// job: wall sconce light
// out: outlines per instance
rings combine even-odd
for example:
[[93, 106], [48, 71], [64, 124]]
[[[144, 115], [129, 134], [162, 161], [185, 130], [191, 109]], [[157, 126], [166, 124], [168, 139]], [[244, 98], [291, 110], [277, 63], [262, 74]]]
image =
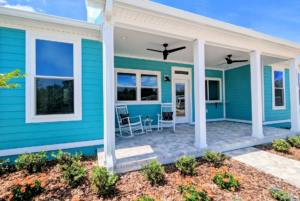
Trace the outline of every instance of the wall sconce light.
[[164, 79], [166, 82], [170, 82], [170, 77], [169, 79], [168, 75], [164, 75]]

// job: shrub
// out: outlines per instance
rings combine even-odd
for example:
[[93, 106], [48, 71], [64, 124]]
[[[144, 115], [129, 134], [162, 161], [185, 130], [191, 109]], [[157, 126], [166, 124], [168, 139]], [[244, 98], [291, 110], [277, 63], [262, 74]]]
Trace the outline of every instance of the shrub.
[[274, 140], [272, 143], [272, 147], [276, 150], [282, 152], [288, 152], [288, 151], [291, 147], [291, 146], [286, 140], [280, 139], [276, 139], [278, 140]]
[[222, 166], [223, 164], [224, 166], [224, 162], [228, 157], [227, 155], [222, 153], [223, 152], [218, 153], [212, 152], [207, 149], [203, 156], [204, 159], [210, 163], [214, 164], [214, 167], [218, 168]]
[[26, 153], [22, 155], [20, 155], [18, 159], [15, 160], [15, 166], [18, 170], [21, 169], [27, 170], [30, 173], [36, 172], [40, 172], [46, 165], [48, 160], [47, 151], [45, 150], [46, 151], [41, 150], [40, 152], [36, 153]]
[[300, 136], [298, 133], [297, 135], [291, 138], [288, 137], [286, 140], [290, 143], [291, 146], [298, 148], [300, 148]]
[[[215, 171], [217, 170], [214, 168], [211, 169], [211, 175], [212, 181], [213, 181], [217, 184], [218, 184], [220, 189], [226, 189], [229, 191], [234, 191], [238, 190], [241, 182], [242, 182], [239, 176], [231, 174], [228, 171], [227, 173], [227, 168], [223, 166], [219, 171]], [[235, 173], [234, 171], [233, 173]]]
[[115, 173], [114, 174], [110, 174], [106, 169], [105, 167], [101, 167], [97, 166], [98, 167], [95, 167], [92, 173], [93, 177], [91, 177], [92, 187], [95, 191], [96, 193], [103, 194], [108, 194], [113, 191], [113, 187], [118, 177], [117, 177]]
[[151, 181], [154, 183], [158, 183], [159, 181], [163, 180], [164, 176], [164, 167], [160, 166], [162, 165], [157, 163], [156, 159], [155, 159], [151, 162], [145, 165], [141, 165], [142, 169], [142, 171], [141, 169], [142, 174], [146, 175], [146, 179], [147, 179]]
[[242, 199], [234, 198], [233, 197], [232, 201], [244, 201]]
[[267, 190], [271, 193], [272, 197], [278, 200], [283, 201], [297, 201], [297, 199], [290, 195], [285, 191], [283, 191], [277, 188], [271, 188]]
[[196, 165], [197, 165], [197, 162], [195, 158], [193, 157], [187, 156], [183, 156], [181, 157], [179, 158], [181, 159], [176, 159], [175, 164], [176, 167], [180, 170], [182, 174], [187, 175], [193, 175], [197, 172], [194, 170]]
[[67, 181], [72, 188], [73, 188], [77, 187], [79, 183], [83, 180], [84, 177], [87, 173], [87, 169], [86, 169], [84, 164], [74, 158], [72, 159], [72, 163], [70, 166], [66, 167], [65, 165], [61, 166], [60, 166], [63, 177], [63, 179]]
[[12, 191], [12, 194], [10, 195], [8, 200], [11, 201], [16, 201], [31, 200], [32, 197], [37, 194], [40, 193], [45, 186], [46, 185], [43, 181], [45, 180], [45, 174], [41, 174], [43, 175], [39, 178], [35, 177], [34, 179], [25, 178], [23, 182], [19, 181], [21, 180], [16, 180], [15, 182], [15, 186]]
[[184, 200], [189, 201], [193, 201], [197, 200], [204, 201], [208, 201], [212, 200], [207, 196], [210, 195], [211, 197], [211, 193], [209, 189], [209, 192], [208, 192], [201, 188], [202, 187], [195, 188], [195, 185], [191, 183], [191, 184], [184, 186], [178, 186], [179, 193], [180, 192], [183, 196]]
[[7, 170], [10, 163], [10, 160], [8, 159], [5, 160], [6, 159], [0, 160], [0, 177], [2, 174], [3, 173]]
[[58, 154], [55, 155], [53, 151], [52, 153], [52, 157], [54, 157], [58, 162], [58, 166], [59, 166], [61, 170], [63, 170], [67, 169], [67, 167], [71, 166], [73, 162], [72, 159], [76, 160], [74, 161], [79, 161], [81, 160], [82, 152], [78, 153], [76, 151], [75, 155], [72, 156], [69, 152], [63, 152], [61, 149], [60, 151], [59, 149]]

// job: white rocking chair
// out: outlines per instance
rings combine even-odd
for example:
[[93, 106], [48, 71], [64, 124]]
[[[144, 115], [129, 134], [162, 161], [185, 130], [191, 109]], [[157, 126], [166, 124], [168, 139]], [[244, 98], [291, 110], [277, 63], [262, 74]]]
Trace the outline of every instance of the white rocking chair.
[[164, 127], [173, 127], [173, 131], [175, 132], [175, 116], [173, 111], [173, 113], [172, 120], [163, 120], [163, 112], [172, 112], [173, 110], [173, 104], [171, 103], [162, 103], [161, 106], [161, 114], [158, 114], [158, 131], [160, 132], [162, 131]]
[[[144, 133], [141, 119], [141, 115], [136, 116], [132, 117], [129, 117], [121, 118], [120, 114], [128, 114], [127, 104], [117, 104], [115, 105], [117, 118], [120, 134], [115, 133], [117, 134], [116, 135], [122, 138], [129, 138], [134, 136], [133, 133], [134, 132], [140, 130], [142, 131], [139, 133], [134, 133], [137, 134], [142, 134]], [[122, 120], [126, 119], [127, 118], [127, 120], [128, 124], [123, 125]], [[131, 122], [133, 118], [138, 118], [138, 121], [134, 122], [135, 123]], [[125, 136], [124, 137], [123, 132], [129, 134], [129, 136]]]

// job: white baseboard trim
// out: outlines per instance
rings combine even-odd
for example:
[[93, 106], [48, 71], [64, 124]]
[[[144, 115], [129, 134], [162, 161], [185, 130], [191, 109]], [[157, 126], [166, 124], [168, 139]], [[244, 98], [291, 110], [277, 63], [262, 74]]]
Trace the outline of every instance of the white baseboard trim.
[[248, 120], [233, 119], [229, 118], [225, 118], [225, 121], [240, 122], [241, 123], [250, 123], [251, 125], [252, 121]]
[[287, 123], [291, 122], [291, 119], [287, 119], [289, 120], [283, 120], [273, 121], [263, 122], [263, 125], [279, 124], [280, 123]]
[[46, 145], [30, 147], [26, 147], [13, 149], [0, 150], [0, 157], [7, 156], [17, 155], [25, 153], [25, 152], [30, 153], [38, 152], [43, 149], [47, 149], [47, 151], [52, 151], [62, 149], [67, 149], [74, 148], [91, 146], [100, 145], [104, 144], [104, 140], [93, 140], [91, 141], [87, 141], [68, 143], [60, 144]]

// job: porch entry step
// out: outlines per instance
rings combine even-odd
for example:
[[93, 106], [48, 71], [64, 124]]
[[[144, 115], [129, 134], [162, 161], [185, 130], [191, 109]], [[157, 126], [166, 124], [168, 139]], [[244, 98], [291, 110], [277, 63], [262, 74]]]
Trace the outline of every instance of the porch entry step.
[[[141, 164], [149, 163], [154, 159], [163, 164], [173, 163], [176, 159], [183, 155], [188, 155], [197, 157], [201, 157], [207, 149], [200, 149], [194, 146], [195, 131], [193, 126], [176, 128], [176, 134], [172, 131], [164, 130], [164, 132], [159, 132], [155, 131], [149, 134], [139, 135], [126, 139], [116, 137], [116, 157], [117, 161], [113, 169], [118, 173], [122, 173], [141, 169]], [[286, 129], [281, 129], [270, 127], [264, 127], [265, 138], [261, 139], [251, 137], [251, 125], [228, 122], [216, 122], [207, 124], [207, 143], [210, 150], [218, 152], [222, 151], [222, 152], [234, 150], [272, 142], [275, 139], [284, 139], [288, 136], [293, 136], [297, 133]], [[104, 161], [104, 148], [98, 148], [97, 150], [99, 166], [105, 166]]]

